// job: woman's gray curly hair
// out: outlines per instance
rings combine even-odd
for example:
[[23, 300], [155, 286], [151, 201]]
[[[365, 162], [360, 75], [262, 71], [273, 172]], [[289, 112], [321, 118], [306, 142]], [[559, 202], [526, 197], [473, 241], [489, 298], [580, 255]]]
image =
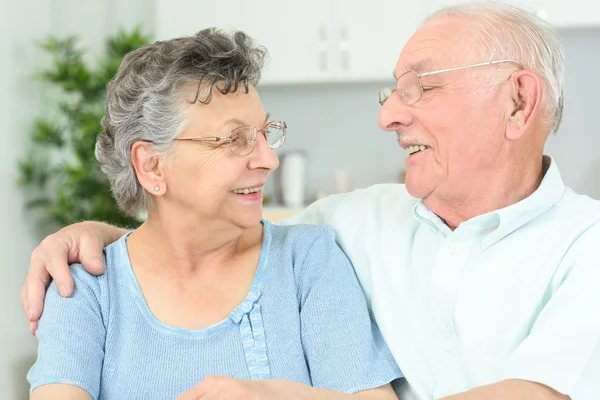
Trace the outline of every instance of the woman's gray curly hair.
[[[161, 156], [169, 155], [174, 148], [173, 140], [186, 126], [185, 104], [200, 102], [206, 104], [210, 102], [213, 88], [217, 88], [224, 94], [241, 90], [248, 92], [250, 86], [256, 86], [259, 82], [266, 52], [264, 48], [256, 46], [251, 38], [243, 32], [226, 33], [213, 28], [200, 31], [194, 36], [176, 38], [143, 46], [127, 54], [124, 58], [116, 75], [107, 86], [105, 115], [101, 122], [102, 130], [97, 138], [95, 154], [102, 170], [109, 180], [113, 194], [119, 207], [128, 214], [133, 216], [151, 206], [152, 198], [138, 182], [130, 157], [131, 145], [137, 141], [149, 141]], [[195, 98], [184, 98], [190, 87], [195, 88]]]

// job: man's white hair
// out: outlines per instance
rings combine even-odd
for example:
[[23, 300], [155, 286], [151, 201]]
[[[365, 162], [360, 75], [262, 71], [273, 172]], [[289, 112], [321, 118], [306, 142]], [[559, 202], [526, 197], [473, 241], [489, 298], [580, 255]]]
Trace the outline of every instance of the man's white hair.
[[524, 67], [537, 73], [543, 82], [543, 97], [542, 101], [544, 121], [551, 131], [556, 133], [561, 123], [563, 110], [564, 70], [564, 51], [555, 30], [545, 21], [530, 11], [514, 5], [492, 1], [485, 1], [461, 4], [436, 10], [426, 19], [425, 23], [442, 18], [460, 18], [468, 22], [469, 38], [475, 45], [467, 56], [472, 63], [502, 59], [513, 59], [522, 63]]

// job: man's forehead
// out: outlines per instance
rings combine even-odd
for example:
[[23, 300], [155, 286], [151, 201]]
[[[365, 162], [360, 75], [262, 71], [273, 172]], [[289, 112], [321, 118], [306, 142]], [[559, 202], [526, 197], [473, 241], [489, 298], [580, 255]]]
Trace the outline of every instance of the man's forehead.
[[450, 19], [441, 19], [439, 20], [430, 22], [419, 28], [409, 40], [403, 50], [394, 72], [395, 77], [409, 70], [419, 73], [434, 71], [442, 68], [446, 68], [448, 63], [455, 61], [447, 58], [454, 58], [456, 52], [452, 52], [448, 49], [458, 47], [459, 43], [458, 41], [465, 29], [464, 24], [458, 24], [457, 21]]

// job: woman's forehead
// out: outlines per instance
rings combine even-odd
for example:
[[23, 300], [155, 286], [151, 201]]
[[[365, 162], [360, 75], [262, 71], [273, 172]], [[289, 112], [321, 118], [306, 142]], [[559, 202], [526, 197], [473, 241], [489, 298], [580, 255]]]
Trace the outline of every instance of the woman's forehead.
[[267, 115], [255, 90], [250, 89], [247, 94], [243, 91], [239, 91], [232, 93], [223, 94], [218, 91], [213, 92], [213, 96], [208, 104], [203, 104], [199, 102], [192, 104], [188, 111], [188, 118], [191, 124], [204, 126], [207, 128], [215, 129], [221, 126], [233, 124], [234, 125], [253, 125], [263, 123]]

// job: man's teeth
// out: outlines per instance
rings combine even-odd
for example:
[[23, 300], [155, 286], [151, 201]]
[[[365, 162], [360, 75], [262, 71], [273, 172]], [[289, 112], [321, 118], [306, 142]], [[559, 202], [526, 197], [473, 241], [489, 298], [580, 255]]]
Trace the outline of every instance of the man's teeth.
[[232, 191], [236, 194], [247, 194], [256, 193], [262, 190], [262, 187], [258, 187], [256, 188], [237, 189], [236, 189]]
[[422, 151], [428, 148], [428, 146], [424, 145], [413, 145], [415, 146], [410, 146], [406, 147], [406, 149], [409, 155], [413, 154], [419, 151]]

